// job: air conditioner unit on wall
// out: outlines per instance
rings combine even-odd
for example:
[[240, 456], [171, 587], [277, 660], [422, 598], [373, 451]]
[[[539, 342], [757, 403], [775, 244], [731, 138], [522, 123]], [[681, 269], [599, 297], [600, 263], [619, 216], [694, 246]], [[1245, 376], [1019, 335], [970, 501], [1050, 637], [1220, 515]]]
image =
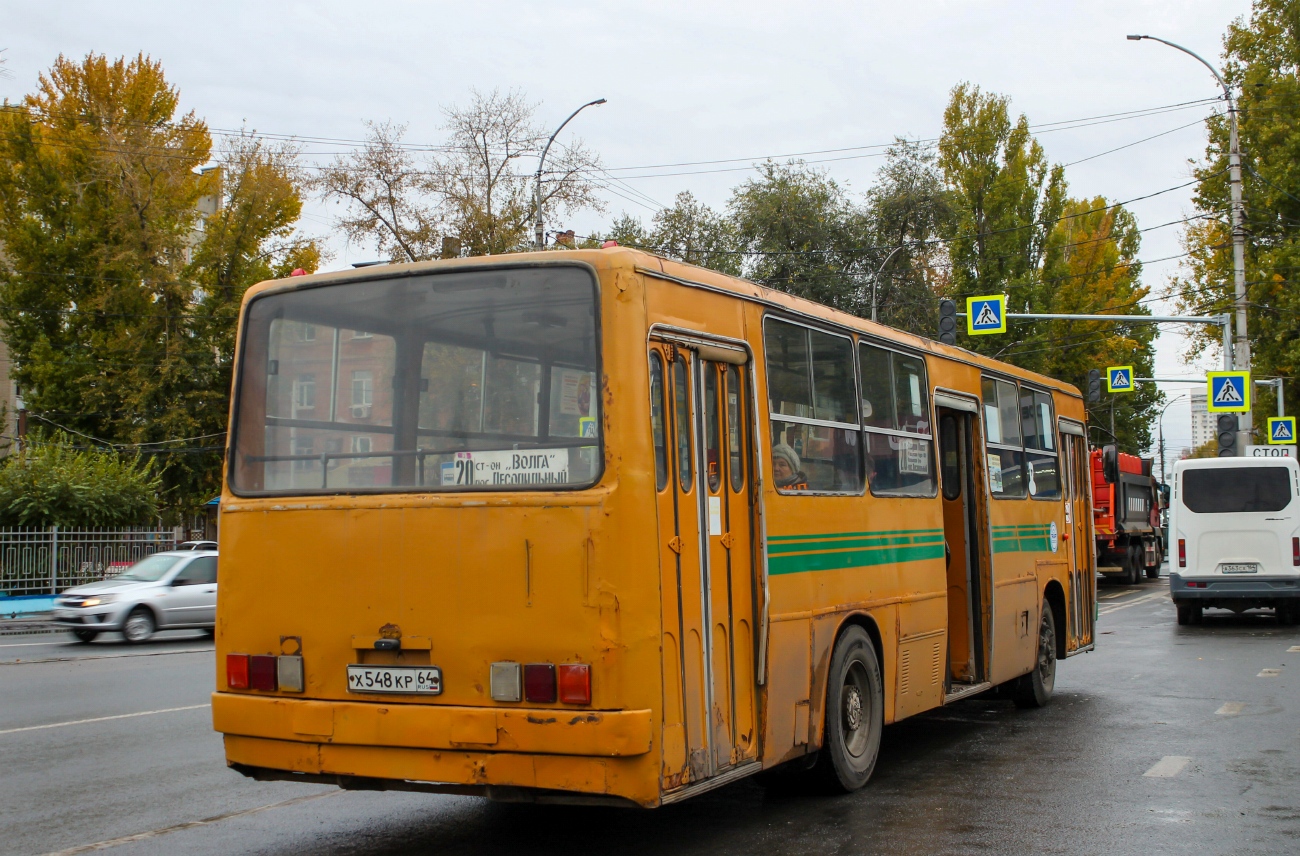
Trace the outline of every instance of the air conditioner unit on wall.
[[368, 419], [371, 415], [372, 405], [351, 405], [351, 416], [355, 419]]

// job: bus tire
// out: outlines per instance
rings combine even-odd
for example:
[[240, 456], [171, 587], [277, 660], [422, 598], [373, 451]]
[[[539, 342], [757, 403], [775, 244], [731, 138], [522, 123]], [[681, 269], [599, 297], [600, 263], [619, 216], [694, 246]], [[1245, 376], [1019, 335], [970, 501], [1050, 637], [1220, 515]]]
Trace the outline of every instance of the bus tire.
[[831, 660], [827, 688], [824, 743], [818, 760], [812, 772], [819, 784], [829, 791], [846, 793], [862, 788], [871, 776], [879, 754], [883, 724], [884, 692], [879, 660], [870, 637], [862, 627], [851, 624], [837, 641]]
[[1027, 674], [1022, 676], [1013, 683], [1012, 698], [1016, 706], [1024, 709], [1041, 708], [1049, 702], [1053, 693], [1057, 660], [1056, 649], [1055, 623], [1050, 604], [1043, 602], [1034, 669]]

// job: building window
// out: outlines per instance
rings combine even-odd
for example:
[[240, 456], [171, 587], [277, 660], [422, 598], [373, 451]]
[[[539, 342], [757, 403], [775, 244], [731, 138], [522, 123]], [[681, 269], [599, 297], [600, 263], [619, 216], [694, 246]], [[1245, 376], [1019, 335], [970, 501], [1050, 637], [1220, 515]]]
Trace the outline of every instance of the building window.
[[312, 342], [316, 340], [316, 325], [304, 323], [299, 328], [299, 340], [305, 342]]
[[351, 440], [351, 451], [355, 454], [369, 454], [372, 449], [371, 437], [367, 436], [354, 436]]
[[300, 374], [294, 384], [294, 404], [296, 410], [314, 409], [315, 405], [315, 374]]
[[372, 339], [372, 335], [370, 332], [358, 330], [353, 332], [352, 338], [356, 340]]
[[353, 418], [365, 418], [369, 417], [373, 400], [373, 378], [371, 370], [356, 370], [351, 373], [351, 407]]

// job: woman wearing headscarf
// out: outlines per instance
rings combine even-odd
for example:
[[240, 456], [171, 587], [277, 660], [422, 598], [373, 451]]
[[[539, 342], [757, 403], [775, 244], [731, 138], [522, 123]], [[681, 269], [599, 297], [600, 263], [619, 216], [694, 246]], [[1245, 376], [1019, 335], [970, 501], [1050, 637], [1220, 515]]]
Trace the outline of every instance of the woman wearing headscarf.
[[772, 449], [773, 473], [776, 486], [781, 489], [792, 490], [808, 490], [807, 478], [800, 468], [801, 463], [798, 454], [788, 445], [784, 443], [778, 443]]

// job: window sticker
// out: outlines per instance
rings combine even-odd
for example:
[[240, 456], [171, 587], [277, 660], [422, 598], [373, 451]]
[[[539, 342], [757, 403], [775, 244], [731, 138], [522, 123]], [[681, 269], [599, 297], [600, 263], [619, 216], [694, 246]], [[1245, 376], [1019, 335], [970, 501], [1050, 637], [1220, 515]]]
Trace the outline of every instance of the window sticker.
[[999, 455], [991, 453], [986, 455], [986, 459], [989, 475], [990, 492], [997, 494], [1002, 493], [1004, 489], [1003, 484], [1001, 459]]
[[927, 441], [899, 438], [899, 472], [905, 474], [929, 476], [929, 446]]

